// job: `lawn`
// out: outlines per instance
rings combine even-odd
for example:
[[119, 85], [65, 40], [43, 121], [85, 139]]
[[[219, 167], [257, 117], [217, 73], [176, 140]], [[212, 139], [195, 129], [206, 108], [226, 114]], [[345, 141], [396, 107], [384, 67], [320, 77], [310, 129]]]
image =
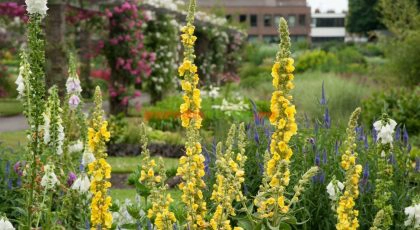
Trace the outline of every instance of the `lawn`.
[[[108, 157], [107, 161], [109, 162], [112, 167], [112, 172], [115, 173], [130, 173], [136, 170], [139, 164], [140, 166], [141, 164], [142, 159], [141, 155], [136, 157]], [[174, 158], [163, 158], [164, 165], [166, 170], [175, 169], [178, 167], [178, 159]], [[153, 157], [151, 158], [157, 161], [159, 157]]]
[[1, 99], [0, 102], [0, 117], [3, 116], [12, 116], [21, 114], [23, 110], [23, 106], [22, 106], [21, 102], [15, 99]]

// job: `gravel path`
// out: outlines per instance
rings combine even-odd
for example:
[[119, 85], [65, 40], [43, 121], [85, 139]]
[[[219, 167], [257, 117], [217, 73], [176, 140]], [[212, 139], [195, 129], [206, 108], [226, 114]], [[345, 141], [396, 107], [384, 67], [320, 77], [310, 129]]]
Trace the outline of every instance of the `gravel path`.
[[5, 117], [0, 117], [0, 132], [24, 130], [28, 128], [28, 126], [26, 118], [22, 115], [17, 115], [19, 116]]

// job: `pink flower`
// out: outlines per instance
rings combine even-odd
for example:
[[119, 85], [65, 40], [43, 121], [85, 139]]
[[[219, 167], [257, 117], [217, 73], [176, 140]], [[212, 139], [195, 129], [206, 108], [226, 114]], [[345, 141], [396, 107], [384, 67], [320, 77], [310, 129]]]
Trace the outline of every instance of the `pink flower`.
[[112, 13], [108, 8], [107, 10], [106, 8], [105, 13], [108, 18], [110, 18], [114, 15]]
[[126, 95], [122, 100], [121, 103], [122, 105], [127, 106], [128, 104], [129, 99]]
[[137, 90], [136, 90], [133, 95], [133, 97], [140, 97], [141, 96], [141, 92]]
[[110, 44], [113, 45], [117, 45], [118, 43], [118, 39], [113, 38], [111, 39], [110, 40]]
[[78, 106], [80, 102], [80, 100], [78, 96], [76, 95], [72, 95], [69, 99], [69, 105], [71, 109], [76, 109]]

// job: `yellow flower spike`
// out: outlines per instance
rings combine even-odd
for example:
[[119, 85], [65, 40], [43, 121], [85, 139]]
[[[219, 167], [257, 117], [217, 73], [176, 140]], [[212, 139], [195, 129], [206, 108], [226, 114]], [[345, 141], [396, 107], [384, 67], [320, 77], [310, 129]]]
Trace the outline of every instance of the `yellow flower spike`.
[[292, 102], [292, 97], [289, 92], [295, 87], [292, 81], [294, 79], [293, 72], [295, 69], [293, 65], [294, 61], [291, 57], [290, 47], [291, 47], [289, 34], [286, 21], [281, 17], [279, 27], [280, 41], [279, 50], [272, 68], [271, 74], [273, 81], [274, 92], [272, 93], [270, 109], [271, 113], [269, 120], [275, 129], [271, 137], [270, 152], [267, 151], [264, 158], [265, 170], [262, 183], [254, 202], [257, 207], [257, 213], [260, 218], [266, 218], [272, 226], [278, 226], [281, 220], [281, 216], [287, 214], [292, 203], [297, 201], [303, 187], [317, 171], [317, 168], [313, 168], [306, 172], [298, 184], [297, 191], [294, 195], [292, 200], [288, 200], [285, 196], [285, 192], [290, 180], [290, 174], [289, 165], [293, 152], [288, 144], [292, 137], [296, 134], [298, 129], [295, 120], [296, 109]]
[[166, 194], [167, 188], [165, 181], [166, 177], [165, 176], [163, 160], [162, 161], [161, 157], [157, 163], [154, 159], [151, 159], [149, 150], [147, 149], [148, 141], [146, 134], [146, 128], [144, 124], [141, 124], [140, 128], [142, 148], [142, 154], [143, 158], [140, 175], [139, 182], [146, 186], [146, 187], [150, 189], [150, 194], [149, 198], [152, 206], [147, 212], [147, 216], [152, 222], [154, 218], [154, 224], [157, 230], [161, 230], [172, 229], [173, 225], [176, 221], [175, 215], [171, 212], [169, 208], [173, 200], [170, 195], [171, 194]]
[[[245, 127], [243, 123], [239, 127], [238, 132], [235, 125], [231, 126], [226, 143], [226, 148], [225, 152], [222, 151], [223, 147], [221, 142], [217, 144], [216, 151], [217, 155], [216, 164], [216, 182], [213, 186], [213, 191], [210, 199], [212, 200], [217, 204], [216, 211], [210, 221], [210, 225], [212, 229], [231, 229], [230, 222], [228, 219], [229, 216], [235, 216], [235, 210], [232, 205], [232, 201], [242, 202], [244, 199], [241, 188], [244, 181], [244, 177], [245, 173], [243, 168], [246, 160], [245, 151]], [[238, 152], [234, 152], [232, 146], [234, 142], [237, 132]]]
[[102, 98], [100, 89], [98, 86], [95, 91], [95, 109], [92, 115], [88, 130], [88, 140], [89, 150], [95, 155], [95, 161], [88, 165], [88, 173], [93, 176], [92, 179], [90, 190], [92, 194], [93, 198], [91, 202], [91, 219], [92, 229], [102, 228], [103, 229], [110, 229], [112, 225], [112, 215], [109, 209], [111, 202], [111, 197], [107, 195], [108, 190], [111, 186], [109, 180], [111, 176], [111, 166], [106, 162], [105, 158], [107, 157], [106, 148], [106, 143], [110, 138], [110, 133], [107, 129], [108, 125], [107, 121], [103, 120], [104, 111], [102, 109]]
[[360, 175], [362, 171], [362, 165], [356, 165], [357, 154], [355, 151], [356, 147], [355, 142], [355, 135], [356, 137], [355, 129], [357, 125], [357, 121], [361, 111], [358, 107], [352, 114], [349, 121], [347, 129], [347, 139], [345, 143], [346, 150], [342, 156], [341, 167], [345, 170], [346, 176], [346, 180], [344, 183], [345, 189], [342, 195], [340, 196], [337, 209], [336, 208], [338, 220], [336, 227], [337, 230], [356, 230], [359, 226], [357, 217], [359, 212], [354, 209], [355, 201], [358, 197], [359, 193], [358, 186]]
[[199, 137], [199, 130], [201, 126], [202, 119], [200, 114], [201, 102], [200, 91], [197, 87], [199, 80], [197, 73], [198, 69], [194, 62], [195, 57], [194, 52], [194, 44], [197, 38], [193, 35], [195, 29], [193, 25], [195, 9], [196, 4], [195, 0], [190, 0], [188, 16], [187, 17], [187, 25], [181, 29], [181, 41], [184, 47], [184, 59], [178, 70], [179, 75], [182, 79], [181, 86], [184, 92], [183, 97], [184, 102], [180, 107], [182, 125], [187, 131], [187, 140], [185, 146], [186, 152], [186, 156], [179, 160], [179, 167], [177, 171], [177, 175], [181, 176], [183, 180], [179, 187], [183, 191], [182, 200], [186, 204], [187, 214], [187, 225], [193, 230], [206, 228], [208, 224], [205, 222], [205, 218], [207, 210], [201, 190], [205, 188], [205, 184], [202, 178], [205, 174], [204, 167], [204, 155], [203, 157]]

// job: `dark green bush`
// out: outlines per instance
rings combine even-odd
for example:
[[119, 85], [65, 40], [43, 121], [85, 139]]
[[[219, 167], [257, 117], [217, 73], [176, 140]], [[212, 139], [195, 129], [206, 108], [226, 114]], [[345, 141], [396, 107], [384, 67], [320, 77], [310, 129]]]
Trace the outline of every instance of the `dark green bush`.
[[388, 92], [384, 92], [375, 94], [370, 98], [364, 101], [363, 102], [363, 111], [362, 116], [365, 124], [370, 125], [380, 117], [383, 112], [387, 113], [395, 120], [399, 123], [405, 125], [409, 133], [415, 135], [420, 133], [420, 87], [416, 87], [414, 90], [400, 89], [396, 90], [392, 90]]

